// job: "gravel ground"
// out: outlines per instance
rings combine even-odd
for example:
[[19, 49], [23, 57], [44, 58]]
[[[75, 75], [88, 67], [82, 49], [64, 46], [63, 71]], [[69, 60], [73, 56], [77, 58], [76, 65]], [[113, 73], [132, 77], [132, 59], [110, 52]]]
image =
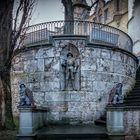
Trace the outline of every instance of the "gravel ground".
[[17, 140], [16, 134], [17, 136], [17, 130], [0, 130], [0, 140]]

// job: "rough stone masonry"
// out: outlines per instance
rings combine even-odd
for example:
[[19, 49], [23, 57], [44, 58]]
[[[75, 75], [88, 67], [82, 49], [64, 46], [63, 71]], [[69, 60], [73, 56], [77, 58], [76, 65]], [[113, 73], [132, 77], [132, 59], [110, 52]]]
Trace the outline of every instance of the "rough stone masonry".
[[[30, 47], [18, 54], [14, 57], [13, 62], [11, 73], [12, 97], [13, 111], [14, 115], [18, 115], [18, 111], [17, 108], [19, 100], [19, 83], [25, 83], [28, 88], [33, 91], [34, 98], [37, 106], [42, 106], [49, 107], [50, 111], [48, 113], [46, 120], [51, 123], [55, 122], [80, 123], [94, 123], [94, 120], [98, 119], [105, 111], [105, 108], [107, 103], [109, 92], [113, 86], [117, 83], [123, 83], [123, 95], [130, 91], [133, 86], [135, 82], [135, 74], [137, 65], [135, 58], [131, 55], [122, 51], [110, 49], [111, 47], [94, 44], [88, 44], [86, 38], [74, 37], [60, 37], [52, 39], [52, 44], [41, 45], [39, 46]], [[63, 77], [62, 69], [60, 61], [62, 57], [67, 51], [63, 50], [72, 50], [74, 55], [78, 55], [80, 63], [78, 76], [79, 88], [78, 90], [62, 90], [61, 86], [65, 81]], [[71, 44], [70, 49], [68, 46]]]

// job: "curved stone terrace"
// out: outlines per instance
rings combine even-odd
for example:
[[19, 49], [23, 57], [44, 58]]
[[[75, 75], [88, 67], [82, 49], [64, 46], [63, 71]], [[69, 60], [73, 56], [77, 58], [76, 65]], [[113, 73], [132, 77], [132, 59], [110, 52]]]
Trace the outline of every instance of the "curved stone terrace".
[[132, 52], [132, 49], [133, 43], [129, 35], [122, 31], [116, 28], [104, 24], [94, 23], [96, 22], [82, 21], [75, 20], [77, 21], [57, 21], [47, 22], [39, 24], [33, 25], [27, 28], [27, 33], [24, 41], [24, 45], [27, 46], [36, 43], [40, 43], [44, 42], [49, 43], [50, 38], [53, 36], [72, 35], [80, 35], [87, 36], [89, 40], [90, 43], [97, 43], [105, 45], [109, 45], [114, 47], [118, 47], [119, 48], [127, 51]]

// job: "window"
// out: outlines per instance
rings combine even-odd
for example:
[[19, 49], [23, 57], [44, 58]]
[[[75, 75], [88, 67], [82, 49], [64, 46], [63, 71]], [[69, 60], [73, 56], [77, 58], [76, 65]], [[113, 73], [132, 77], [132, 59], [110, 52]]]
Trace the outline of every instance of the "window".
[[101, 14], [99, 17], [99, 23], [102, 23], [103, 16]]
[[104, 12], [104, 22], [105, 24], [108, 19], [108, 10], [107, 8]]
[[97, 18], [95, 17], [93, 20], [93, 22], [97, 22]]

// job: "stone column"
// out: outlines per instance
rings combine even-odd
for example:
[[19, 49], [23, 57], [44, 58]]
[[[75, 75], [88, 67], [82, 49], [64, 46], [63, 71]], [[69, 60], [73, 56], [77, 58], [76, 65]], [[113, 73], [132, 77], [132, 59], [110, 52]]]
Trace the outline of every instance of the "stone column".
[[110, 140], [124, 140], [124, 120], [123, 122], [124, 116], [124, 107], [120, 105], [110, 105], [112, 106], [108, 106], [107, 109], [107, 127], [108, 135]]

